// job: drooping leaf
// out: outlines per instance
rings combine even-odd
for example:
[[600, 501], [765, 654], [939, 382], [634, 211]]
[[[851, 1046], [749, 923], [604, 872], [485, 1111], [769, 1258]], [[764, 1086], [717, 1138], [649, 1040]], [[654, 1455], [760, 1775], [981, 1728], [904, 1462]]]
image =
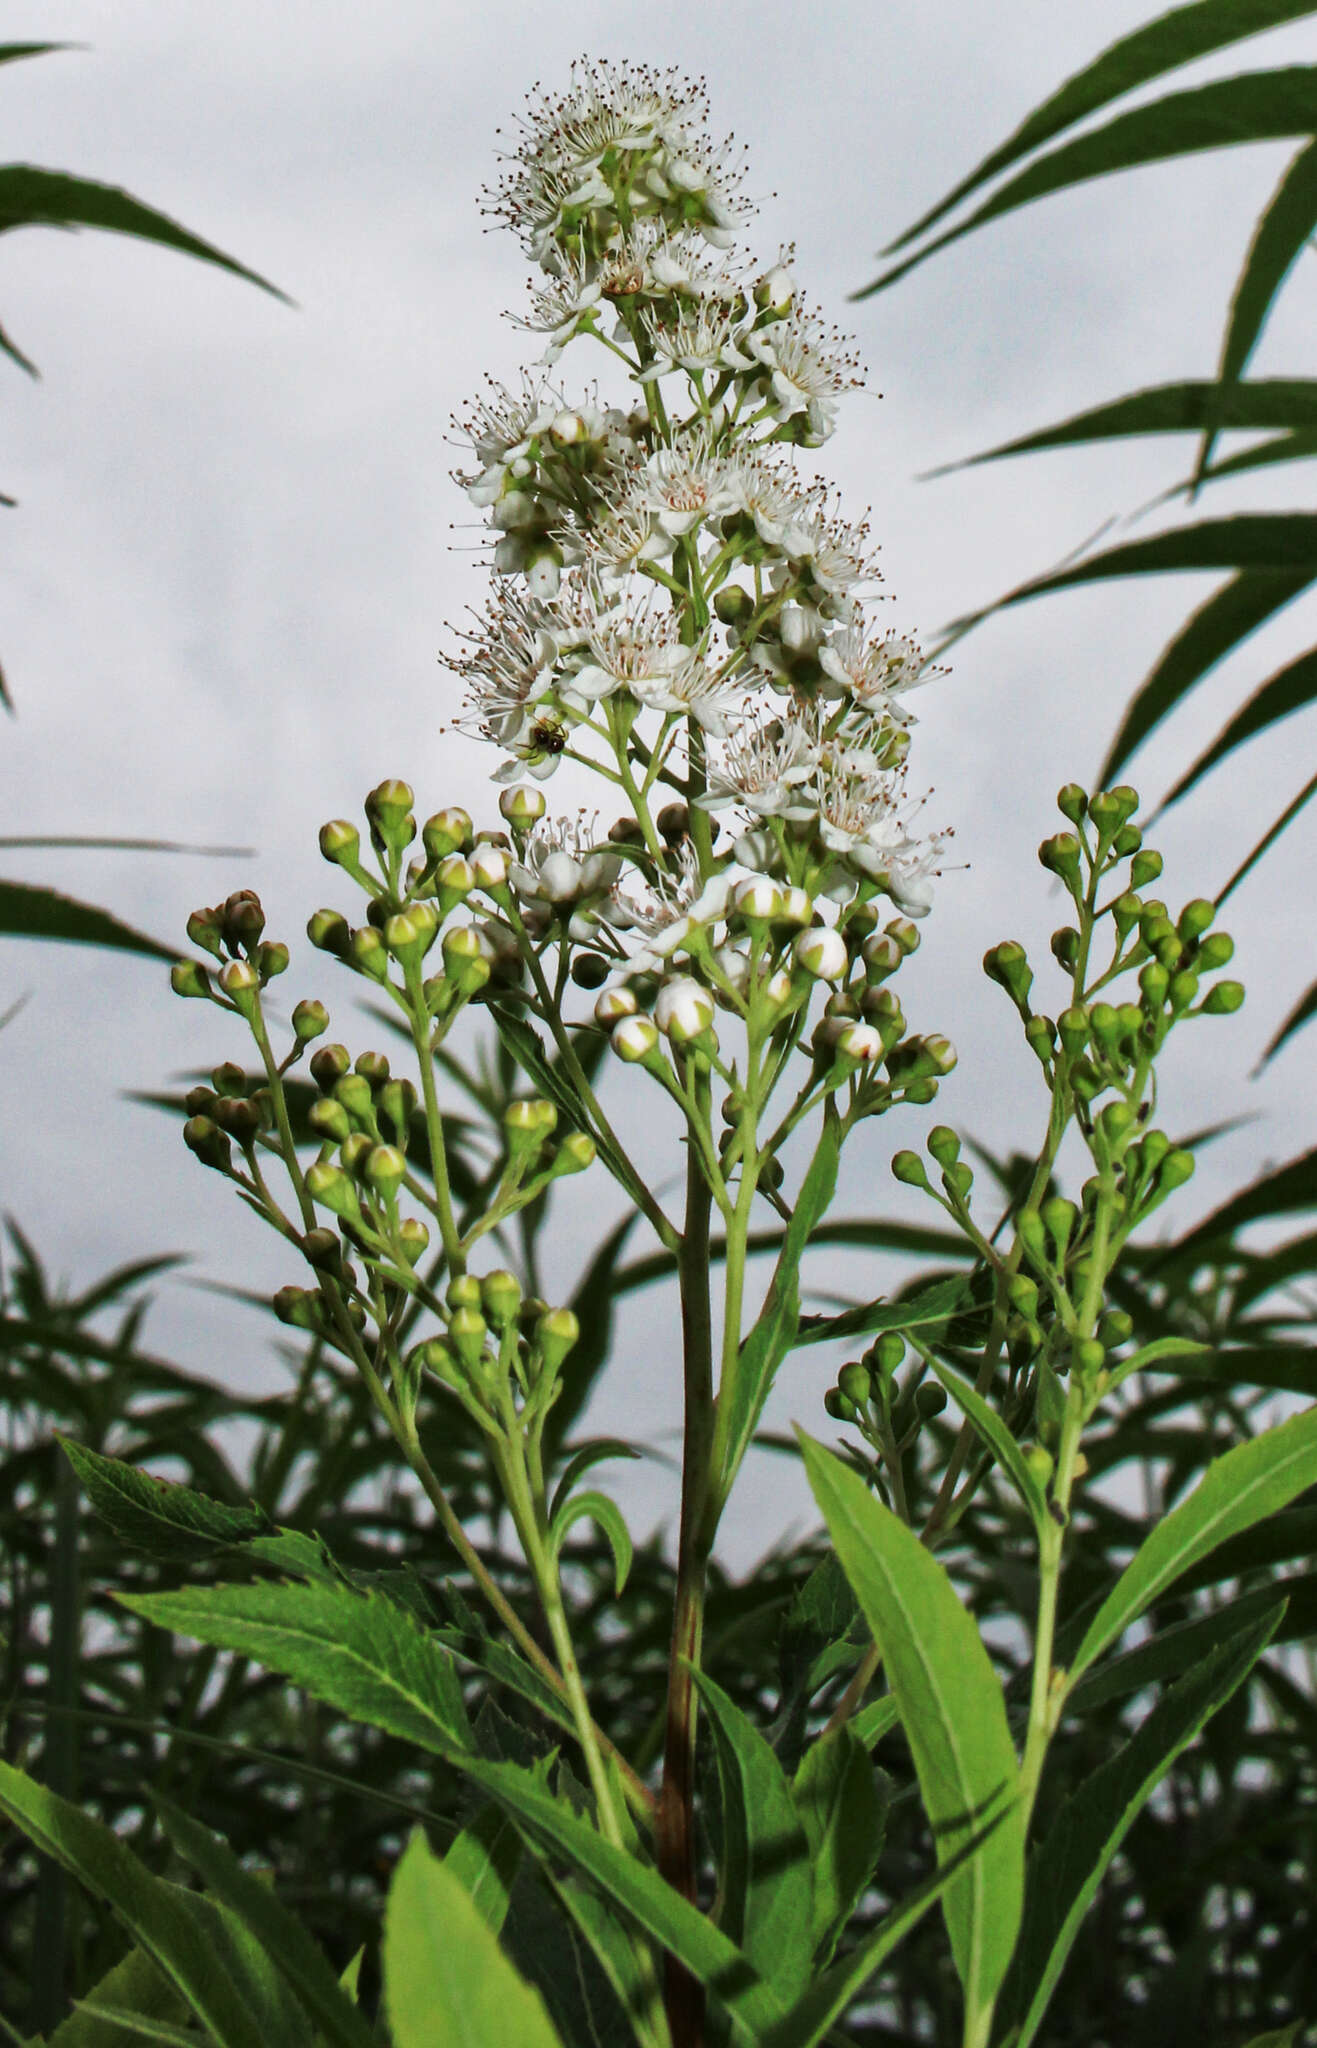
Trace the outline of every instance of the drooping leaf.
[[[1179, 1677], [1211, 1653], [1221, 1640], [1223, 1616], [1217, 1608], [1170, 1626], [1124, 1652], [1089, 1669], [1067, 1701], [1068, 1710], [1079, 1714], [1096, 1712], [1112, 1700], [1127, 1699], [1139, 1691]], [[1232, 1632], [1273, 1611], [1280, 1591], [1285, 1595], [1285, 1614], [1274, 1633], [1273, 1641], [1301, 1640], [1312, 1633], [1317, 1622], [1317, 1573], [1305, 1573], [1267, 1584], [1249, 1593], [1235, 1593], [1230, 1600], [1227, 1619]]]
[[1317, 772], [1315, 772], [1245, 856], [1214, 898], [1218, 912], [1229, 898], [1304, 808], [1317, 790]]
[[1179, 1261], [1192, 1249], [1228, 1242], [1245, 1226], [1263, 1220], [1300, 1213], [1317, 1207], [1317, 1147], [1310, 1151], [1262, 1175], [1212, 1213], [1161, 1255], [1162, 1262]]
[[71, 229], [88, 227], [142, 239], [210, 263], [259, 286], [286, 303], [292, 303], [273, 284], [168, 217], [120, 189], [64, 173], [24, 164], [0, 165], [0, 233], [22, 227], [49, 226]]
[[1184, 155], [1254, 142], [1310, 136], [1317, 132], [1317, 70], [1296, 66], [1239, 75], [1173, 94], [1127, 112], [1040, 157], [998, 189], [969, 215], [883, 274], [859, 297], [887, 287], [934, 253], [988, 223], [1029, 204], [1102, 176]]
[[1232, 43], [1312, 12], [1312, 0], [1192, 0], [1192, 4], [1176, 7], [1117, 41], [1055, 92], [957, 186], [882, 252], [886, 255], [907, 246], [970, 194], [1062, 131], [1155, 78]]
[[1175, 1580], [1219, 1544], [1283, 1508], [1317, 1480], [1317, 1410], [1317, 1405], [1212, 1460], [1194, 1492], [1155, 1524], [1095, 1614], [1069, 1665], [1072, 1682], [1153, 1603]]
[[850, 1722], [845, 1724], [811, 1743], [802, 1756], [791, 1786], [792, 1797], [808, 1841], [813, 1873], [812, 1946], [826, 1961], [868, 1885], [882, 1847], [887, 1809], [865, 1742]]
[[341, 1986], [336, 1973], [297, 1917], [278, 1900], [273, 1891], [246, 1869], [223, 1841], [157, 1792], [151, 1791], [151, 1800], [175, 1848], [203, 1880], [209, 1894], [229, 1909], [263, 1950], [314, 2022], [326, 2048], [374, 2048], [374, 2033]]
[[625, 1587], [634, 1554], [630, 1534], [620, 1509], [612, 1499], [596, 1491], [587, 1490], [564, 1501], [554, 1517], [549, 1530], [549, 1545], [552, 1554], [556, 1557], [569, 1530], [580, 1519], [591, 1519], [608, 1541], [614, 1560], [616, 1593], [620, 1597]]
[[0, 881], [0, 936], [52, 940], [100, 946], [130, 952], [172, 963], [179, 958], [179, 948], [171, 948], [127, 925], [108, 912], [76, 900], [51, 889], [13, 881]]
[[430, 1852], [422, 1832], [415, 1831], [393, 1877], [386, 1911], [383, 1946], [384, 1996], [395, 2048], [505, 2048], [513, 2041], [521, 2048], [562, 2048], [539, 1993], [516, 1972], [460, 1879]]
[[[1317, 142], [1300, 151], [1287, 168], [1271, 203], [1260, 218], [1233, 296], [1218, 375], [1222, 388], [1237, 385], [1290, 270], [1317, 228]], [[1218, 427], [1205, 430], [1195, 472], [1195, 488], [1210, 464]]]
[[313, 2033], [305, 2016], [249, 1932], [222, 1905], [154, 1876], [115, 1831], [0, 1760], [0, 1811], [36, 1845], [111, 1908], [146, 1956], [186, 2002], [221, 2048], [266, 2048], [273, 2040], [292, 2048], [313, 2048]]
[[401, 1606], [377, 1593], [360, 1594], [346, 1587], [288, 1583], [191, 1587], [168, 1592], [118, 1595], [122, 1605], [159, 1625], [253, 1658], [348, 1714], [445, 1756], [466, 1751], [473, 1740], [450, 1654]]
[[1001, 2015], [1004, 2026], [1018, 2025], [1017, 2048], [1030, 2048], [1083, 1919], [1110, 1864], [1135, 1819], [1176, 1758], [1243, 1681], [1275, 1631], [1285, 1604], [1273, 1599], [1265, 1615], [1232, 1632], [1200, 1664], [1172, 1686], [1117, 1755], [1084, 1780], [1065, 1801], [1048, 1835], [1029, 1860], [1025, 1909], [1016, 1955], [1002, 1992]]
[[219, 1550], [273, 1532], [268, 1516], [253, 1504], [241, 1507], [225, 1504], [187, 1487], [157, 1478], [118, 1459], [107, 1457], [65, 1438], [62, 1447], [95, 1511], [125, 1544], [173, 1563], [215, 1554]]
[[809, 1844], [787, 1780], [769, 1744], [737, 1705], [702, 1671], [692, 1673], [712, 1726], [722, 1804], [722, 1927], [787, 2004], [802, 1993], [809, 1976], [812, 1947], [813, 1890]]
[[871, 1494], [859, 1475], [802, 1433], [802, 1452], [814, 1495], [873, 1633], [910, 1747], [940, 1860], [945, 1860], [990, 1818], [999, 1823], [946, 1892], [943, 1908], [970, 2018], [988, 2010], [1008, 1964], [1019, 1921], [1023, 1876], [1023, 1829], [1017, 1800], [1018, 1770], [1000, 1685], [976, 1626], [937, 1560], [909, 1529]]
[[578, 1479], [597, 1464], [619, 1458], [639, 1460], [644, 1454], [633, 1445], [617, 1438], [602, 1437], [587, 1440], [573, 1449], [557, 1481], [549, 1509], [549, 1522], [553, 1522], [561, 1505], [571, 1493]]
[[1279, 379], [1225, 384], [1206, 379], [1184, 381], [1141, 389], [932, 472], [934, 476], [1023, 454], [1144, 435], [1211, 430], [1317, 429], [1317, 380]]

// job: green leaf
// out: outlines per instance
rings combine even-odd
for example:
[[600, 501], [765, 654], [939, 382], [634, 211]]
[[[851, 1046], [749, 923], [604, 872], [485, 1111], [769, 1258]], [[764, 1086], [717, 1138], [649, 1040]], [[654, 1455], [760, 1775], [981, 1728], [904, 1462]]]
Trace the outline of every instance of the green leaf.
[[637, 1460], [644, 1454], [634, 1446], [618, 1438], [602, 1437], [588, 1440], [573, 1449], [558, 1479], [549, 1508], [549, 1522], [553, 1523], [561, 1506], [569, 1496], [578, 1479], [599, 1463], [621, 1458]]
[[1312, 135], [1317, 129], [1317, 70], [1297, 66], [1230, 77], [1168, 96], [1125, 113], [1041, 157], [1001, 187], [964, 220], [934, 238], [917, 253], [883, 273], [861, 296], [887, 287], [930, 255], [986, 224], [1024, 206], [1099, 177], [1188, 154], [1247, 143]]
[[872, 1750], [880, 1739], [897, 1723], [899, 1716], [895, 1699], [888, 1693], [862, 1708], [852, 1716], [849, 1724], [866, 1749]]
[[[1301, 150], [1288, 167], [1271, 202], [1259, 220], [1233, 297], [1218, 373], [1223, 388], [1235, 384], [1242, 375], [1291, 268], [1317, 229], [1317, 142]], [[1217, 428], [1206, 430], [1195, 470], [1194, 487], [1201, 483], [1212, 456]]]
[[1214, 900], [1218, 911], [1298, 815], [1317, 790], [1317, 773], [1314, 773], [1236, 868], [1226, 883], [1217, 893]]
[[250, 1657], [346, 1713], [441, 1755], [459, 1755], [472, 1745], [470, 1727], [450, 1655], [404, 1608], [382, 1595], [317, 1584], [255, 1583], [191, 1588], [142, 1595], [118, 1594], [120, 1604], [165, 1628]]
[[334, 1970], [304, 1927], [267, 1886], [245, 1869], [224, 1842], [157, 1792], [150, 1791], [151, 1800], [173, 1845], [203, 1880], [209, 1894], [228, 1907], [262, 1949], [316, 2025], [326, 2048], [374, 2048], [374, 2033], [341, 1986]]
[[974, 1621], [957, 1596], [944, 1570], [910, 1530], [869, 1492], [860, 1476], [802, 1432], [802, 1451], [811, 1486], [883, 1658], [888, 1680], [912, 1753], [924, 1806], [932, 1826], [939, 1860], [945, 1861], [989, 1817], [1001, 1816], [999, 1825], [946, 1892], [944, 1910], [970, 2019], [988, 2009], [1008, 1965], [1019, 1921], [1023, 1875], [1023, 1828], [1017, 1800], [1018, 1772], [1002, 1691]]
[[989, 1297], [988, 1276], [981, 1270], [971, 1274], [954, 1276], [939, 1281], [904, 1299], [882, 1300], [834, 1315], [802, 1317], [796, 1342], [800, 1345], [890, 1331], [910, 1331], [940, 1328], [963, 1314], [985, 1305]]
[[1111, 1862], [1134, 1821], [1159, 1782], [1213, 1714], [1240, 1685], [1274, 1633], [1285, 1604], [1273, 1600], [1265, 1616], [1236, 1631], [1164, 1695], [1123, 1749], [1069, 1793], [1048, 1836], [1030, 1857], [1025, 1911], [1017, 1953], [1003, 1990], [1000, 2009], [1003, 2026], [1019, 2025], [1014, 2048], [1030, 2048], [1082, 1921]]
[[[1219, 1607], [1164, 1629], [1122, 1654], [1107, 1659], [1084, 1675], [1067, 1700], [1067, 1709], [1079, 1714], [1094, 1713], [1109, 1703], [1181, 1675], [1215, 1649], [1221, 1638], [1224, 1615]], [[1250, 1593], [1231, 1595], [1227, 1622], [1232, 1632], [1273, 1611], [1280, 1591], [1285, 1595], [1285, 1615], [1275, 1634], [1274, 1641], [1301, 1640], [1312, 1633], [1317, 1619], [1317, 1573], [1288, 1576], [1282, 1583], [1274, 1580]]]
[[179, 958], [179, 951], [131, 928], [108, 912], [66, 896], [52, 889], [11, 881], [0, 881], [0, 936], [52, 940], [93, 945], [122, 950], [173, 963]]
[[633, 1559], [632, 1541], [621, 1511], [612, 1499], [596, 1491], [584, 1491], [563, 1502], [553, 1519], [548, 1534], [550, 1553], [556, 1560], [569, 1529], [581, 1518], [592, 1520], [607, 1539], [614, 1559], [616, 1593], [620, 1597], [624, 1589]]
[[1306, 1025], [1317, 1013], [1317, 981], [1314, 981], [1286, 1017], [1266, 1047], [1254, 1073], [1260, 1072], [1280, 1051], [1293, 1035]]
[[[554, 1877], [551, 1870], [546, 1870], [545, 1875], [562, 1908], [569, 1914], [599, 1964], [623, 2011], [634, 2016], [661, 2007], [653, 1976], [646, 1974], [638, 1944], [597, 1894], [576, 1881]], [[656, 2031], [665, 2042], [668, 2038], [659, 2019]]]
[[923, 1352], [927, 1364], [958, 1405], [998, 1463], [1013, 1481], [1033, 1521], [1036, 1530], [1041, 1532], [1049, 1512], [1044, 1489], [1032, 1471], [1021, 1447], [1003, 1421], [973, 1385], [929, 1353]]
[[1209, 1347], [1197, 1341], [1178, 1337], [1165, 1337], [1142, 1346], [1111, 1369], [1110, 1386], [1112, 1390], [1132, 1375], [1155, 1367], [1176, 1371], [1184, 1370], [1189, 1361], [1198, 1360], [1209, 1354]]
[[[882, 252], [886, 255], [910, 244], [972, 192], [1060, 132], [1151, 80], [1217, 49], [1312, 12], [1312, 0], [1193, 0], [1193, 4], [1174, 8], [1111, 45], [1092, 63], [1073, 76], [942, 200]], [[881, 280], [867, 290], [876, 291], [888, 280]]]
[[1317, 1406], [1313, 1407], [1212, 1461], [1192, 1494], [1156, 1523], [1092, 1619], [1069, 1667], [1072, 1682], [1187, 1569], [1224, 1541], [1284, 1507], [1317, 1480]]
[[494, 1804], [484, 1806], [473, 1822], [456, 1836], [444, 1858], [445, 1869], [460, 1882], [492, 1935], [498, 1936], [506, 1917], [512, 1888], [521, 1858], [521, 1844], [515, 1828]]
[[140, 1948], [133, 1946], [49, 2037], [48, 2048], [132, 2048], [132, 2039], [120, 2021], [103, 2016], [108, 2012], [132, 2012], [139, 2021], [173, 2023], [187, 2019], [188, 2005], [155, 1964]]
[[1145, 738], [1221, 660], [1304, 591], [1312, 583], [1314, 570], [1279, 571], [1267, 569], [1246, 569], [1218, 590], [1196, 611], [1165, 650], [1130, 702], [1099, 776], [1100, 786], [1108, 787]]
[[805, 1174], [761, 1311], [741, 1346], [731, 1389], [720, 1389], [719, 1402], [728, 1404], [729, 1413], [722, 1470], [714, 1479], [722, 1499], [726, 1499], [754, 1434], [780, 1365], [800, 1339], [800, 1263], [813, 1232], [825, 1214], [835, 1192], [841, 1136], [840, 1123], [834, 1108], [829, 1107], [809, 1166]]
[[1317, 428], [1317, 380], [1277, 379], [1225, 384], [1209, 380], [1192, 380], [1145, 388], [1070, 417], [1057, 424], [1001, 444], [930, 473], [932, 477], [1022, 454], [1135, 436], [1197, 431]]
[[1290, 2025], [1256, 2036], [1247, 2044], [1245, 2048], [1294, 2048], [1299, 2036], [1305, 2025], [1304, 2021], [1296, 2021]]
[[812, 1948], [827, 1960], [868, 1885], [882, 1847], [887, 1809], [864, 1739], [851, 1722], [814, 1741], [804, 1752], [792, 1783], [791, 1795], [807, 1838], [813, 1871]]
[[95, 1511], [122, 1542], [165, 1561], [178, 1562], [214, 1555], [215, 1551], [273, 1532], [269, 1518], [255, 1505], [240, 1507], [224, 1504], [185, 1486], [158, 1478], [118, 1459], [106, 1457], [63, 1437], [60, 1443]]
[[223, 1906], [152, 1875], [114, 1831], [4, 1762], [0, 1762], [0, 1812], [64, 1869], [109, 1906], [142, 1951], [183, 1998], [222, 2048], [266, 2048], [275, 2041], [285, 2048], [313, 2048], [313, 2035], [304, 2015], [248, 1931]]
[[383, 1945], [384, 1996], [395, 2048], [505, 2048], [513, 2041], [521, 2048], [561, 2048], [539, 1993], [515, 1971], [459, 1877], [432, 1855], [420, 1830], [414, 1832], [394, 1875], [386, 1910]]
[[712, 1724], [722, 1802], [723, 1867], [721, 1873], [722, 1927], [744, 1952], [752, 1965], [787, 2003], [802, 1993], [810, 1975], [813, 1911], [809, 1845], [788, 1782], [769, 1744], [735, 1703], [703, 1671], [691, 1672]]
[[1286, 665], [1261, 685], [1224, 727], [1211, 744], [1172, 786], [1159, 807], [1159, 813], [1168, 809], [1216, 765], [1252, 737], [1317, 700], [1317, 649], [1310, 650]]
[[29, 164], [0, 165], [0, 233], [21, 227], [50, 226], [73, 229], [88, 227], [143, 239], [218, 266], [253, 283], [286, 303], [292, 302], [273, 284], [172, 220], [117, 188]]
[[1246, 1225], [1280, 1216], [1303, 1212], [1317, 1207], [1317, 1147], [1261, 1176], [1194, 1227], [1184, 1238], [1165, 1248], [1158, 1263], [1179, 1262], [1190, 1250], [1200, 1249], [1206, 1257], [1209, 1248], [1229, 1241]]

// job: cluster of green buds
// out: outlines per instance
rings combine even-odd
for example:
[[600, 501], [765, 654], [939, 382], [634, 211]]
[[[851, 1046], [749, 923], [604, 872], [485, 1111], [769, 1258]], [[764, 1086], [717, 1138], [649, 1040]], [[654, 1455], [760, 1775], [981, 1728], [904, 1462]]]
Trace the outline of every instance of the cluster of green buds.
[[418, 1386], [427, 1374], [451, 1389], [487, 1435], [504, 1439], [517, 1432], [538, 1441], [550, 1408], [561, 1390], [561, 1367], [580, 1336], [578, 1318], [569, 1307], [551, 1307], [542, 1299], [524, 1294], [518, 1278], [509, 1270], [499, 1269], [478, 1278], [470, 1274], [454, 1277], [446, 1291], [447, 1322], [444, 1336], [428, 1338], [412, 1350], [405, 1364], [409, 1378]]
[[944, 1388], [927, 1377], [924, 1362], [917, 1358], [906, 1372], [907, 1344], [896, 1330], [881, 1334], [860, 1358], [842, 1365], [836, 1385], [824, 1396], [825, 1410], [832, 1419], [849, 1424], [872, 1449], [875, 1477], [903, 1501], [906, 1481], [902, 1461], [914, 1450], [923, 1429], [943, 1412], [948, 1402]]

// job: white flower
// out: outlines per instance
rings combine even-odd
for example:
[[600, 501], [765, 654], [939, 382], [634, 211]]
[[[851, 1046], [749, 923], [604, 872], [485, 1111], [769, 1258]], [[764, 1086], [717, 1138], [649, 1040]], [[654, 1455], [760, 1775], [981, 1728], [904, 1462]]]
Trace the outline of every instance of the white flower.
[[643, 329], [653, 361], [637, 375], [642, 382], [683, 370], [689, 374], [707, 375], [726, 369], [746, 370], [754, 366], [741, 345], [744, 335], [734, 305], [711, 298], [680, 304], [674, 319], [667, 308], [644, 314]]
[[759, 539], [768, 547], [777, 548], [794, 557], [805, 552], [814, 493], [802, 488], [793, 472], [783, 466], [771, 464], [752, 452], [742, 452], [728, 468], [726, 483], [735, 510], [745, 512], [752, 519]]
[[650, 456], [630, 488], [629, 501], [655, 521], [664, 534], [675, 539], [691, 531], [708, 518], [716, 518], [735, 505], [735, 490], [728, 473], [728, 465], [712, 453], [708, 432], [691, 435], [671, 447], [659, 448]]
[[640, 880], [634, 872], [614, 888], [607, 903], [600, 907], [600, 917], [617, 931], [638, 933], [646, 943], [628, 959], [628, 973], [657, 973], [665, 962], [687, 949], [693, 933], [703, 932], [722, 918], [731, 884], [729, 875], [721, 871], [702, 884], [697, 855], [689, 841], [682, 846], [677, 872]]
[[832, 982], [843, 980], [848, 972], [849, 958], [846, 943], [840, 933], [830, 926], [812, 928], [799, 934], [793, 946], [793, 954], [798, 964], [817, 979]]
[[475, 632], [462, 634], [469, 650], [449, 664], [467, 681], [467, 707], [458, 725], [507, 749], [519, 745], [536, 716], [535, 698], [551, 688], [551, 672], [557, 648], [549, 628], [553, 616], [545, 604], [503, 588], [489, 605]]
[[812, 313], [796, 305], [785, 317], [747, 335], [744, 346], [766, 372], [767, 393], [783, 420], [804, 415], [808, 436], [815, 445], [828, 437], [835, 423], [838, 396], [864, 382], [858, 359], [840, 332], [823, 329]]
[[659, 1030], [678, 1044], [686, 1043], [709, 1029], [714, 1020], [715, 1004], [711, 992], [690, 976], [677, 976], [663, 983], [655, 1004], [655, 1021]]
[[787, 715], [756, 727], [746, 727], [730, 735], [721, 759], [712, 771], [708, 793], [699, 800], [703, 808], [714, 809], [735, 803], [757, 817], [808, 818], [815, 809], [807, 793], [817, 765], [818, 736], [816, 724], [801, 716]]
[[667, 673], [633, 681], [630, 686], [632, 694], [647, 708], [692, 718], [703, 730], [716, 737], [725, 737], [731, 721], [744, 701], [745, 684], [735, 673], [711, 669], [693, 649], [695, 657], [690, 663], [675, 667]]
[[595, 848], [584, 817], [573, 820], [556, 819], [536, 827], [507, 875], [521, 902], [555, 910], [582, 911], [607, 895], [615, 883], [622, 859], [611, 847]]
[[600, 590], [583, 598], [583, 610], [593, 596], [597, 609], [560, 685], [567, 700], [590, 704], [620, 691], [629, 692], [641, 703], [650, 701], [647, 691], [658, 695], [679, 693], [681, 684], [699, 664], [699, 653], [681, 640], [681, 619], [655, 591], [648, 589], [626, 601], [619, 595], [608, 598]]
[[825, 597], [841, 602], [858, 589], [881, 582], [867, 522], [851, 523], [830, 509], [822, 492], [813, 494], [793, 527], [788, 551], [793, 562]]
[[908, 710], [893, 698], [929, 679], [930, 674], [917, 643], [909, 637], [892, 634], [879, 638], [867, 636], [858, 620], [832, 636], [818, 654], [825, 675], [862, 710], [904, 724], [912, 722]]

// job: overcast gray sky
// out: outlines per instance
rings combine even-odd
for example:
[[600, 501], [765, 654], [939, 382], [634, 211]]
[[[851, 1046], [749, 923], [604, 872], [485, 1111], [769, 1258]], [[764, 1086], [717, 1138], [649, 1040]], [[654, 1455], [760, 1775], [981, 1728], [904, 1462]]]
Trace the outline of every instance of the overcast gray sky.
[[[7, 367], [1, 489], [11, 492], [0, 647], [18, 712], [0, 734], [0, 831], [141, 834], [257, 847], [250, 862], [98, 854], [8, 855], [8, 870], [105, 904], [162, 937], [235, 885], [262, 891], [273, 934], [297, 942], [309, 909], [336, 896], [314, 835], [388, 772], [411, 779], [424, 812], [456, 799], [491, 818], [488, 750], [440, 732], [457, 700], [436, 656], [485, 582], [455, 485], [448, 422], [486, 372], [513, 377], [536, 344], [498, 316], [522, 301], [526, 265], [511, 236], [483, 233], [478, 190], [495, 172], [496, 133], [537, 78], [555, 85], [577, 53], [673, 62], [707, 76], [715, 124], [747, 143], [762, 214], [748, 244], [766, 255], [793, 239], [803, 287], [859, 338], [877, 397], [855, 396], [821, 460], [882, 540], [891, 622], [933, 638], [939, 625], [1042, 568], [1179, 477], [1188, 450], [1169, 439], [1045, 457], [919, 484], [917, 473], [1138, 386], [1213, 371], [1222, 316], [1253, 223], [1287, 160], [1287, 145], [1214, 156], [1099, 184], [968, 239], [886, 296], [844, 305], [876, 273], [874, 254], [1071, 72], [1152, 12], [1145, 0], [877, 0], [804, 9], [785, 0], [457, 7], [446, 0], [106, 5], [70, 0], [60, 7], [4, 7], [3, 38], [62, 37], [91, 47], [0, 71], [7, 155], [121, 184], [280, 284], [296, 311], [214, 270], [117, 238], [32, 232], [3, 239], [3, 325], [44, 372], [39, 385]], [[1123, 703], [1210, 581], [1175, 577], [1141, 590], [1113, 585], [1015, 610], [957, 647], [954, 676], [923, 699], [911, 772], [968, 868], [945, 877], [905, 999], [913, 1022], [952, 1035], [962, 1058], [937, 1110], [990, 1144], [1035, 1143], [1043, 1105], [1008, 1005], [980, 976], [984, 947], [1011, 934], [1045, 947], [1059, 908], [1033, 858], [1063, 779], [1092, 779]], [[80, 950], [0, 944], [0, 1008], [31, 992], [0, 1046], [0, 1200], [74, 1281], [145, 1251], [188, 1250], [209, 1276], [271, 1287], [298, 1275], [221, 1185], [184, 1156], [175, 1127], [120, 1095], [243, 1050], [217, 1013], [175, 1002], [150, 964]], [[1260, 1085], [1243, 1076], [1312, 967], [1294, 879], [1313, 870], [1312, 817], [1230, 907], [1250, 1001], [1239, 1017], [1186, 1030], [1165, 1074], [1165, 1121], [1181, 1130], [1249, 1110], [1258, 1120], [1207, 1154], [1181, 1219], [1311, 1139], [1311, 1050], [1298, 1042]], [[1172, 902], [1216, 890], [1305, 773], [1293, 723], [1220, 770], [1160, 831]], [[1156, 797], [1250, 687], [1313, 637], [1311, 600], [1259, 635], [1137, 759], [1132, 779]], [[264, 1324], [179, 1282], [165, 1288], [147, 1331], [155, 1348], [244, 1385], [275, 1373]], [[625, 1337], [618, 1393], [596, 1421], [660, 1433], [674, 1420], [672, 1356]], [[1310, 362], [1317, 291], [1310, 259], [1267, 333], [1254, 373], [1301, 374]], [[898, 1210], [886, 1162], [916, 1127], [890, 1123], [855, 1148], [841, 1211]], [[1312, 54], [1304, 23], [1194, 68], [1195, 79]], [[356, 1046], [346, 979], [302, 943], [288, 991], [323, 995]], [[770, 1420], [821, 1423], [822, 1363], [780, 1387]], [[748, 1477], [756, 1535], [767, 1541], [782, 1510], [781, 1472]], [[1275, 503], [1275, 477], [1212, 505], [1208, 512]], [[821, 1279], [873, 1289], [891, 1268], [852, 1264]], [[580, 349], [559, 366], [565, 389], [596, 367]], [[663, 1504], [653, 1487], [636, 1496], [640, 1524]]]

